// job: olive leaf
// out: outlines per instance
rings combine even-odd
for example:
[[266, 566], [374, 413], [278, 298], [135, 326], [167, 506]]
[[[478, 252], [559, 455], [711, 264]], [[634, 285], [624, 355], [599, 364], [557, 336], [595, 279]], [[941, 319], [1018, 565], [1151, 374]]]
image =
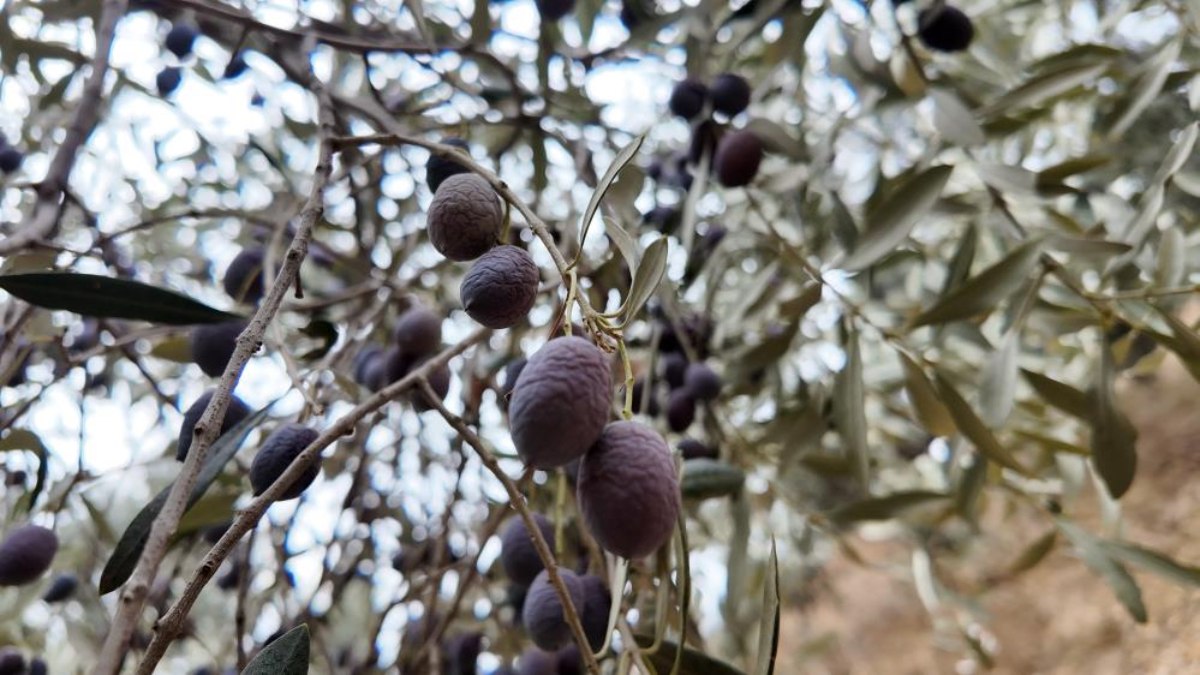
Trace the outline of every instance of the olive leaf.
[[1021, 374], [1039, 396], [1052, 406], [1077, 418], [1085, 420], [1089, 418], [1091, 405], [1088, 394], [1083, 391], [1042, 374], [1021, 368]]
[[666, 262], [668, 250], [668, 241], [666, 236], [662, 236], [648, 246], [635, 272], [628, 296], [625, 299], [621, 313], [623, 325], [627, 324], [635, 318], [637, 314], [658, 288], [666, 269]]
[[952, 166], [939, 165], [929, 168], [898, 185], [867, 215], [865, 229], [858, 237], [854, 249], [841, 264], [844, 269], [855, 271], [868, 267], [902, 243], [918, 220], [936, 204], [953, 170]]
[[1108, 61], [1095, 62], [1091, 61], [1035, 75], [1021, 84], [996, 98], [993, 102], [981, 109], [978, 113], [985, 118], [993, 118], [1001, 114], [1006, 114], [1035, 106], [1083, 85], [1095, 82], [1109, 67]]
[[1095, 389], [1095, 395], [1091, 400], [1089, 419], [1092, 431], [1092, 463], [1112, 498], [1117, 500], [1130, 488], [1136, 472], [1137, 462], [1136, 444], [1137, 432], [1133, 425], [1117, 407], [1113, 387], [1115, 369], [1111, 349], [1106, 347], [1101, 350], [1098, 379]]
[[772, 536], [772, 545], [765, 572], [756, 666], [753, 675], [773, 675], [775, 671], [776, 659], [779, 643], [781, 601], [780, 600], [778, 560], [776, 542]]
[[26, 429], [11, 429], [9, 433], [0, 439], [0, 453], [15, 450], [26, 450], [34, 453], [38, 460], [34, 487], [29, 491], [21, 495], [18, 501], [16, 511], [27, 513], [31, 511], [44, 487], [48, 471], [48, 458], [49, 452], [45, 444], [37, 434]]
[[1107, 548], [1091, 534], [1061, 518], [1056, 518], [1056, 524], [1072, 543], [1084, 563], [1101, 577], [1110, 587], [1118, 599], [1138, 623], [1146, 623], [1148, 616], [1142, 598], [1140, 587], [1124, 566], [1110, 555]]
[[[132, 574], [148, 539], [152, 525], [164, 505], [172, 487], [173, 482], [155, 496], [133, 519], [122, 535], [102, 572], [99, 584], [99, 593], [103, 595], [119, 588]], [[271, 406], [270, 404], [243, 420], [223, 434], [213, 443], [186, 504], [189, 510], [197, 504], [228, 462], [235, 454], [248, 434], [264, 420]]]
[[943, 323], [969, 318], [991, 310], [1001, 301], [1010, 295], [1028, 280], [1030, 274], [1038, 263], [1040, 255], [1040, 240], [1033, 240], [1019, 246], [1002, 259], [976, 276], [949, 292], [910, 322], [910, 328]]
[[645, 140], [645, 134], [635, 137], [632, 141], [619, 151], [613, 161], [605, 172], [593, 193], [585, 210], [581, 222], [581, 230], [579, 238], [580, 247], [586, 241], [586, 237], [592, 221], [606, 193], [615, 181], [620, 172], [634, 157]]
[[309, 669], [310, 635], [307, 624], [301, 624], [286, 633], [262, 649], [254, 659], [247, 664], [241, 675], [305, 675]]
[[857, 332], [848, 320], [843, 325], [846, 364], [836, 377], [834, 386], [833, 413], [839, 433], [845, 446], [846, 452], [860, 484], [865, 487], [869, 482], [869, 467], [862, 359]]
[[951, 415], [958, 429], [976, 448], [984, 457], [1004, 467], [1025, 475], [1030, 474], [1009, 452], [999, 441], [940, 370], [935, 371], [935, 387]]
[[961, 147], [970, 147], [982, 144], [986, 141], [986, 135], [974, 115], [962, 100], [953, 90], [940, 87], [932, 87], [928, 93], [934, 104], [934, 126], [944, 138]]
[[930, 434], [941, 437], [952, 436], [956, 431], [953, 420], [945, 406], [940, 400], [922, 368], [905, 353], [898, 352], [905, 375], [905, 387], [917, 419]]
[[215, 309], [181, 294], [138, 282], [90, 274], [63, 272], [39, 272], [0, 276], [0, 288], [29, 303], [47, 309], [70, 311], [85, 316], [139, 320], [168, 325], [183, 325], [221, 322], [244, 318], [238, 315]]
[[1112, 557], [1140, 567], [1182, 585], [1200, 587], [1200, 567], [1180, 564], [1164, 554], [1126, 542], [1106, 540], [1101, 542], [1102, 548]]
[[933, 502], [951, 499], [951, 495], [947, 493], [923, 490], [913, 490], [893, 493], [885, 496], [869, 498], [840, 506], [828, 512], [825, 517], [832, 523], [840, 527], [857, 522], [891, 519], [910, 509]]

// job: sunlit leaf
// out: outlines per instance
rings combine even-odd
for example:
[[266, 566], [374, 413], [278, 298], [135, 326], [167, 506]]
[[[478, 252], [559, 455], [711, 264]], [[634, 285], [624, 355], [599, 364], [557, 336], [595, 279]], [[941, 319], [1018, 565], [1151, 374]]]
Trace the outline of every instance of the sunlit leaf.
[[983, 117], [988, 118], [1001, 114], [1008, 114], [1021, 109], [1035, 106], [1047, 100], [1064, 94], [1080, 86], [1093, 83], [1110, 67], [1107, 62], [1098, 62], [1093, 61], [1035, 75], [1023, 83], [1009, 90], [978, 112]]
[[934, 104], [934, 124], [940, 134], [951, 142], [962, 147], [970, 147], [982, 144], [986, 141], [986, 135], [974, 115], [953, 90], [939, 87], [930, 88], [929, 94]]
[[1127, 131], [1161, 91], [1168, 75], [1180, 53], [1182, 46], [1182, 39], [1171, 39], [1149, 64], [1147, 68], [1130, 89], [1127, 97], [1119, 103], [1121, 112], [1109, 128], [1108, 135], [1110, 139], [1115, 139]]

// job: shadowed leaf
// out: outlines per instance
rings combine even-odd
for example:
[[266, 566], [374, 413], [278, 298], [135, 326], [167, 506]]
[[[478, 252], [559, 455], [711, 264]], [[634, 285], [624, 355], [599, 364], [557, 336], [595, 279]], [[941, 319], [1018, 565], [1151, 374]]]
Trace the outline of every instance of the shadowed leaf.
[[[136, 515], [122, 535], [102, 572], [99, 584], [99, 593], [103, 595], [117, 589], [128, 580], [135, 568], [148, 539], [153, 522], [161, 510], [174, 483], [166, 487]], [[187, 503], [189, 509], [197, 503], [236, 452], [245, 438], [266, 416], [270, 404], [240, 422], [215, 441], [198, 476]]]
[[307, 624], [300, 624], [262, 649], [256, 657], [242, 670], [242, 675], [305, 675], [309, 669], [310, 636]]
[[69, 311], [85, 316], [139, 320], [168, 325], [184, 325], [221, 322], [244, 318], [237, 315], [215, 309], [178, 293], [133, 281], [96, 275], [59, 272], [19, 274], [0, 276], [0, 288], [25, 301], [42, 308]]

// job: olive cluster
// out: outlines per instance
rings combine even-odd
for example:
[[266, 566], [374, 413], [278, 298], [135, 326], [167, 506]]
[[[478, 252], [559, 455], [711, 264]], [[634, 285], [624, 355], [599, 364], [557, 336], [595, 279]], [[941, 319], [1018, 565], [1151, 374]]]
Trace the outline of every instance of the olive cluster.
[[[192, 55], [195, 42], [200, 34], [199, 28], [193, 24], [181, 22], [172, 25], [164, 39], [164, 48], [173, 54], [178, 63], [184, 63]], [[184, 71], [181, 65], [170, 65], [165, 67], [156, 75], [155, 86], [160, 96], [167, 97], [176, 90], [182, 81]], [[242, 52], [238, 52], [233, 55], [223, 71], [223, 79], [235, 79], [247, 70], [248, 65]]]
[[[398, 381], [422, 365], [442, 349], [442, 317], [427, 307], [417, 304], [410, 307], [401, 314], [393, 328], [389, 345], [367, 344], [356, 356], [353, 366], [353, 373], [356, 381], [371, 391], [377, 391], [390, 384]], [[426, 377], [436, 394], [443, 399], [448, 394], [451, 378], [449, 367], [442, 363]], [[407, 397], [418, 412], [424, 412], [435, 407], [422, 391], [415, 390]]]
[[[522, 657], [522, 672], [529, 672], [525, 661], [530, 660], [556, 664], [560, 661], [578, 662], [580, 655], [571, 641], [571, 633], [565, 622], [563, 607], [523, 520], [514, 515], [501, 532], [501, 564], [512, 583], [510, 595], [518, 600], [522, 624], [536, 647]], [[612, 599], [604, 579], [594, 575], [579, 575], [566, 568], [559, 568], [557, 572], [567, 589], [580, 620], [591, 649], [597, 652], [605, 642]], [[556, 539], [554, 524], [542, 514], [532, 514], [535, 523], [550, 548], [555, 549]], [[542, 658], [529, 654], [542, 654]]]
[[765, 153], [765, 148], [760, 138], [750, 129], [735, 129], [726, 124], [720, 124], [714, 116], [731, 122], [747, 109], [751, 101], [752, 91], [746, 79], [734, 73], [724, 73], [717, 76], [708, 84], [696, 77], [686, 78], [675, 85], [668, 101], [668, 107], [673, 114], [686, 120], [692, 125], [692, 136], [688, 149], [673, 156], [666, 168], [660, 159], [648, 172], [656, 180], [666, 180], [679, 187], [690, 189], [692, 178], [690, 167], [699, 164], [704, 156], [712, 154], [712, 171], [718, 181], [726, 187], [740, 187], [750, 184], [756, 176]]
[[[528, 252], [518, 246], [499, 244], [504, 222], [503, 210], [494, 190], [488, 181], [453, 159], [434, 154], [426, 165], [427, 180], [434, 196], [427, 213], [427, 229], [430, 240], [435, 249], [448, 259], [461, 262], [475, 260], [461, 283], [460, 296], [465, 311], [480, 324], [495, 329], [509, 328], [521, 321], [533, 307], [540, 279], [539, 269]], [[466, 149], [465, 142], [452, 138], [445, 143]]]

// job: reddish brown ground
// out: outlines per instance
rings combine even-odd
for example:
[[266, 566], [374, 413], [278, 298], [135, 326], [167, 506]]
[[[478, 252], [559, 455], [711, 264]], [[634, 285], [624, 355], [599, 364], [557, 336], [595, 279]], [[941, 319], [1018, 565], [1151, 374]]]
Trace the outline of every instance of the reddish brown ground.
[[[1069, 546], [1061, 545], [1040, 565], [982, 598], [986, 625], [997, 641], [994, 673], [1021, 675], [1048, 674], [1141, 675], [1200, 673], [1200, 590], [1186, 588], [1134, 568], [1151, 619], [1147, 625], [1136, 625], [1104, 584], [1071, 553]], [[815, 600], [804, 609], [788, 611], [781, 630], [780, 674], [953, 674], [964, 653], [952, 634], [936, 633], [911, 584], [908, 548], [889, 542], [868, 543], [857, 537], [854, 542], [871, 565], [868, 569], [840, 557], [833, 562], [817, 586]], [[1200, 565], [1200, 491], [1194, 487], [1200, 472], [1200, 387], [1176, 362], [1168, 360], [1152, 382], [1123, 381], [1120, 386], [1122, 405], [1139, 429], [1139, 475], [1123, 501], [1127, 538], [1166, 553], [1181, 562]], [[1045, 522], [1020, 513], [1007, 519], [1003, 533], [982, 541], [954, 565], [966, 568], [964, 582], [1000, 568], [1047, 528]], [[1095, 497], [1085, 494], [1067, 508], [1094, 512]], [[1092, 531], [1100, 530], [1093, 517], [1086, 522]]]

